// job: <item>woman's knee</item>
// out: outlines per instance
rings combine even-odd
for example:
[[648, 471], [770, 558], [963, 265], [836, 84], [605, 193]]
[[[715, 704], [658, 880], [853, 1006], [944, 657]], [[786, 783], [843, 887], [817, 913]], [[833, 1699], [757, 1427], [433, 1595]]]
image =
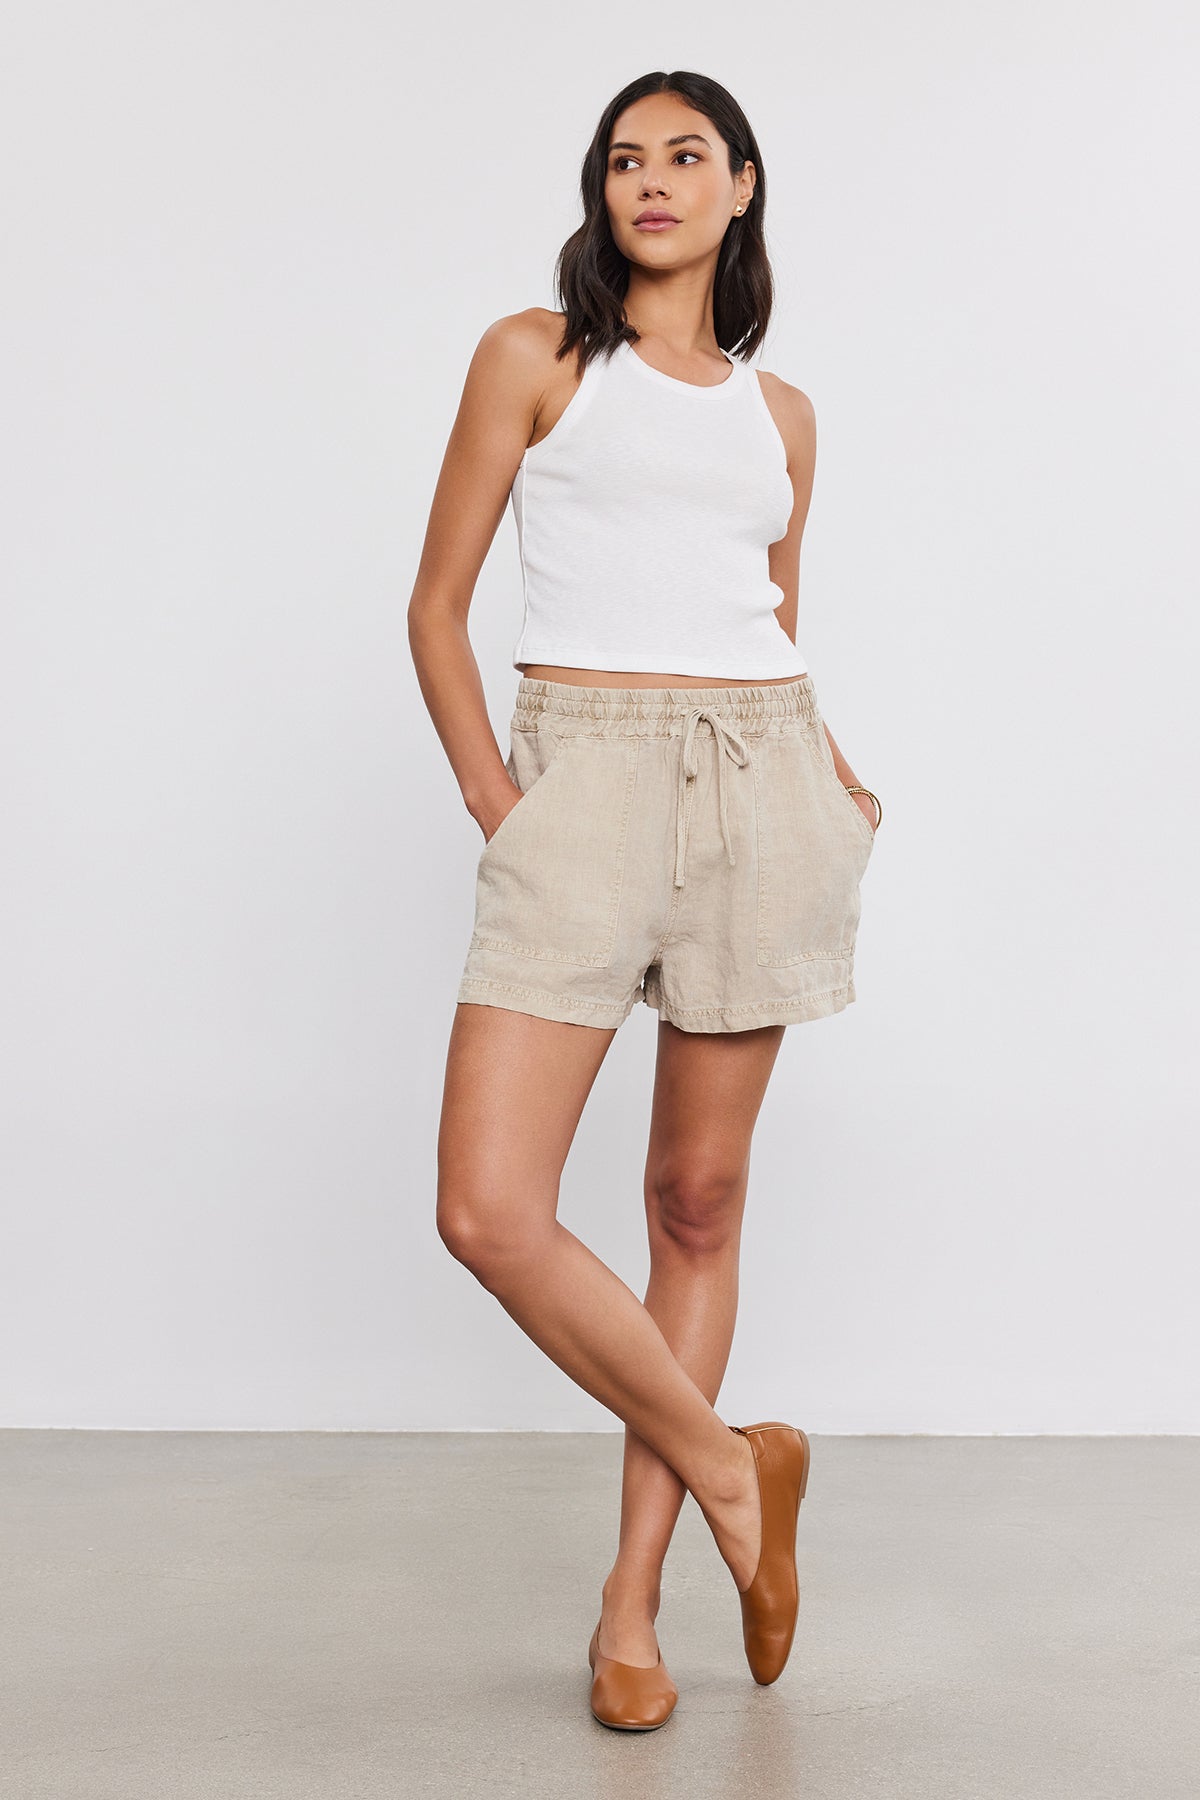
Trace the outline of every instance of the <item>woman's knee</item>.
[[716, 1165], [667, 1168], [652, 1177], [647, 1186], [647, 1208], [652, 1236], [657, 1232], [675, 1247], [696, 1255], [726, 1252], [739, 1239], [746, 1192], [746, 1171]]
[[534, 1225], [515, 1208], [506, 1207], [493, 1191], [480, 1191], [458, 1186], [439, 1190], [436, 1217], [437, 1231], [448, 1252], [487, 1285], [504, 1271], [536, 1254], [538, 1233]]

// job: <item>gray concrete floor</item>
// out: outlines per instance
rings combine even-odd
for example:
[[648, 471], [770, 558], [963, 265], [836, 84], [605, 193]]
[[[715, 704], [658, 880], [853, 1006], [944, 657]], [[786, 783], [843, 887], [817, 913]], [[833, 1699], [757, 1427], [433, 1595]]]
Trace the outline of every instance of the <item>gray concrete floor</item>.
[[616, 1539], [620, 1434], [293, 1434], [0, 1432], [0, 1786], [5, 1800], [313, 1800], [519, 1796], [524, 1800], [780, 1800], [919, 1800], [1195, 1800], [1200, 1791], [1200, 1556], [1197, 1541], [1200, 1438], [813, 1438], [812, 1474], [797, 1533], [803, 1607], [791, 1659], [778, 1684], [759, 1689], [744, 1664], [736, 1590], [693, 1500], [687, 1498], [666, 1566], [658, 1634], [680, 1700], [665, 1728], [646, 1734], [607, 1731], [589, 1715], [586, 1649]]

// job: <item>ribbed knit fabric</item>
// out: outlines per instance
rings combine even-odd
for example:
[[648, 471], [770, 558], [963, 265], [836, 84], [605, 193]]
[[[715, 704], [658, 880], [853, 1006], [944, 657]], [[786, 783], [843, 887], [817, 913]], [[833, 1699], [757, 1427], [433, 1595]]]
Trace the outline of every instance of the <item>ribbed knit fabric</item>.
[[805, 674], [808, 666], [774, 615], [784, 592], [770, 580], [767, 547], [785, 534], [794, 503], [786, 450], [752, 367], [734, 359], [726, 381], [707, 388], [684, 382], [653, 368], [624, 340], [610, 358], [596, 357], [551, 433], [525, 452], [510, 491], [524, 577], [524, 622], [513, 652], [513, 667], [541, 664], [605, 670], [724, 677], [750, 683]]

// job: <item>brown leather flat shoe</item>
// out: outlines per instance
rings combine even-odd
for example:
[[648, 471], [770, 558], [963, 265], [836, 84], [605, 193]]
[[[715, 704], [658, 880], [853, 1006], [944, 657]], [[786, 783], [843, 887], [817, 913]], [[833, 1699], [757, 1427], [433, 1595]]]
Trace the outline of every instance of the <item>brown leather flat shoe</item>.
[[739, 1591], [746, 1658], [756, 1682], [769, 1685], [781, 1675], [790, 1654], [798, 1614], [799, 1594], [795, 1549], [798, 1509], [805, 1492], [810, 1462], [810, 1446], [806, 1434], [798, 1428], [778, 1421], [766, 1421], [747, 1428], [729, 1427], [749, 1439], [754, 1452], [762, 1510], [762, 1539], [759, 1563], [749, 1587]]
[[662, 1726], [673, 1710], [678, 1696], [677, 1690], [664, 1665], [660, 1651], [657, 1665], [649, 1668], [626, 1664], [603, 1655], [598, 1647], [599, 1620], [589, 1646], [589, 1662], [594, 1674], [590, 1699], [591, 1711], [599, 1722], [616, 1729], [649, 1730]]

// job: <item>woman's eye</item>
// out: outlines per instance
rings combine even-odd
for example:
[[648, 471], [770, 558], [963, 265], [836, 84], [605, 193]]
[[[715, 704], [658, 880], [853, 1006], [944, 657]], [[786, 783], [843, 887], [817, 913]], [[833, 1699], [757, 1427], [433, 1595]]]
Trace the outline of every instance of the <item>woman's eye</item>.
[[[623, 155], [616, 158], [612, 165], [613, 172], [623, 172], [622, 165], [635, 159], [631, 156]], [[679, 151], [675, 160], [680, 156], [687, 156], [697, 161], [701, 160], [699, 153]]]

